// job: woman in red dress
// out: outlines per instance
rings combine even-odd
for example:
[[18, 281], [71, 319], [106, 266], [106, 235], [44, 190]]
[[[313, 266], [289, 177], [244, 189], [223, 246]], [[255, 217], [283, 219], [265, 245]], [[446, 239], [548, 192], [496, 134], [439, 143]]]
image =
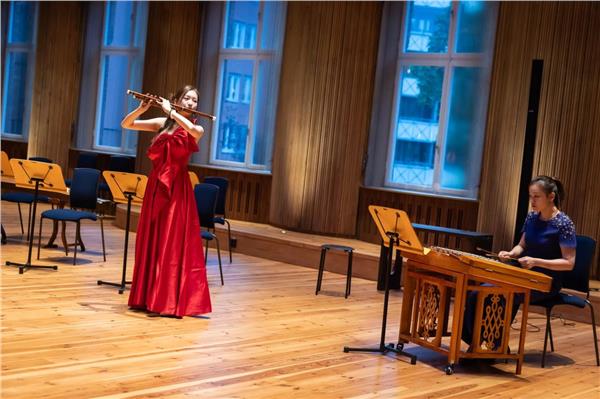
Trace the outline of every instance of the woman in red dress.
[[[188, 163], [191, 153], [198, 151], [198, 141], [204, 133], [203, 128], [192, 121], [190, 113], [173, 109], [169, 100], [163, 98], [159, 103], [166, 116], [145, 120], [137, 120], [152, 104], [142, 101], [139, 107], [126, 116], [121, 123], [123, 128], [157, 133], [147, 153], [153, 165], [146, 189], [137, 231], [134, 274], [128, 303], [131, 308], [143, 309], [155, 314], [178, 317], [204, 314], [211, 312], [211, 307], [196, 204], [188, 173]], [[198, 98], [198, 89], [186, 85], [171, 98], [173, 102], [187, 108], [196, 109]]]

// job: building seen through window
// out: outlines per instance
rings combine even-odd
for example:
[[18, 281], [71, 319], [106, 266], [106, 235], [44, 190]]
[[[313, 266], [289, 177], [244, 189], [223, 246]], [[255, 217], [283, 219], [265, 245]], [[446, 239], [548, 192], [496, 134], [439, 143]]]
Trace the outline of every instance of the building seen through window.
[[387, 170], [386, 185], [420, 191], [438, 192], [470, 197], [475, 197], [478, 183], [489, 86], [489, 77], [495, 22], [494, 18], [496, 4], [479, 1], [458, 2], [421, 0], [406, 3], [401, 50], [398, 57], [397, 84], [394, 112], [393, 136]]
[[266, 169], [270, 167], [281, 51], [283, 41], [285, 13], [285, 2], [228, 2], [225, 7], [223, 35], [219, 52], [219, 80], [216, 99], [217, 120], [215, 128], [216, 133], [212, 139], [210, 163], [257, 169]]
[[120, 123], [122, 117], [136, 107], [138, 102], [125, 94], [127, 89], [140, 90], [142, 81], [145, 38], [147, 19], [147, 2], [122, 2], [105, 2], [102, 41], [100, 55], [100, 66], [98, 82], [98, 97], [96, 113], [94, 141], [94, 148], [108, 151], [126, 153], [135, 153], [137, 145], [137, 133], [133, 131], [127, 131], [121, 128]]

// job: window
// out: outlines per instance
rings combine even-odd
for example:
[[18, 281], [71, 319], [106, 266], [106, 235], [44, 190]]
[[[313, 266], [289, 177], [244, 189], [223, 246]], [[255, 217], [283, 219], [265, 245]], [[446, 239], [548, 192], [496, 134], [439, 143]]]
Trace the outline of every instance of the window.
[[285, 10], [285, 2], [228, 2], [224, 9], [219, 50], [218, 75], [216, 87], [215, 106], [217, 117], [213, 131], [211, 144], [210, 163], [214, 164], [257, 169], [270, 169], [275, 113], [284, 30]]
[[127, 89], [141, 91], [147, 18], [147, 2], [117, 2], [106, 2], [104, 8], [103, 29], [99, 60], [100, 65], [97, 83], [97, 101], [95, 116], [93, 148], [113, 152], [135, 154], [137, 145], [137, 133], [133, 131], [127, 131], [121, 128], [120, 123], [124, 116], [138, 105], [131, 97], [126, 96]]
[[36, 2], [10, 2], [8, 6], [8, 24], [6, 32], [2, 89], [2, 118], [1, 122], [2, 136], [7, 138], [26, 139], [28, 135], [29, 118], [31, 107], [30, 99], [32, 94], [35, 58], [35, 45], [37, 13], [38, 7]]
[[468, 1], [460, 2], [419, 0], [405, 3], [403, 28], [400, 34], [393, 100], [385, 182], [385, 186], [411, 190], [476, 198], [479, 180], [489, 85], [489, 77], [495, 26], [496, 2]]

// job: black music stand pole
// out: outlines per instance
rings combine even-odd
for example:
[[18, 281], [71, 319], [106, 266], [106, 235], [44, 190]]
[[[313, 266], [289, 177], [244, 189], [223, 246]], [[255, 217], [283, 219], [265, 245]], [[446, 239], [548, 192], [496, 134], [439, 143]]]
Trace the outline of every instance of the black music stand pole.
[[353, 351], [354, 352], [376, 352], [382, 354], [386, 354], [387, 352], [391, 352], [409, 357], [412, 365], [416, 364], [417, 357], [407, 352], [403, 351], [404, 344], [400, 343], [396, 346], [392, 343], [387, 345], [385, 343], [386, 328], [389, 297], [389, 282], [393, 257], [394, 246], [399, 240], [399, 234], [394, 231], [385, 231], [389, 239], [389, 251], [386, 263], [385, 280], [385, 290], [382, 323], [379, 347], [373, 348], [344, 347], [343, 351], [346, 353]]
[[130, 222], [131, 204], [133, 197], [136, 193], [134, 192], [125, 191], [123, 193], [127, 199], [126, 227], [125, 240], [124, 254], [122, 270], [122, 278], [120, 283], [109, 282], [101, 280], [96, 281], [98, 285], [107, 285], [114, 286], [119, 288], [118, 293], [123, 294], [127, 284], [131, 284], [131, 281], [126, 281], [126, 276], [127, 258], [128, 250], [129, 234]]
[[19, 274], [23, 274], [24, 271], [30, 268], [45, 269], [51, 269], [56, 270], [59, 268], [55, 265], [32, 265], [31, 262], [32, 251], [35, 222], [37, 207], [39, 188], [40, 183], [44, 182], [44, 178], [40, 178], [32, 177], [30, 180], [35, 182], [35, 187], [32, 213], [30, 223], [29, 240], [28, 253], [28, 257], [26, 263], [20, 263], [7, 261], [5, 266], [15, 266], [19, 268]]

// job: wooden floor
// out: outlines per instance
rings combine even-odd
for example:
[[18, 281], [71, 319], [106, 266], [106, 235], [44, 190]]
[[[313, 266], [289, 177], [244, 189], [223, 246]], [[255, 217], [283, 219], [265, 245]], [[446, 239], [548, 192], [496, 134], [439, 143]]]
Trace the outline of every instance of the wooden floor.
[[[446, 359], [438, 354], [410, 345], [405, 349], [418, 356], [417, 365], [410, 365], [405, 359], [375, 354], [343, 353], [343, 346], [375, 346], [379, 341], [383, 294], [376, 291], [376, 282], [353, 278], [351, 297], [343, 299], [344, 276], [326, 273], [321, 295], [314, 296], [316, 272], [311, 269], [234, 253], [234, 262], [224, 264], [225, 286], [219, 285], [215, 253], [209, 252], [208, 272], [214, 312], [207, 317], [178, 319], [150, 317], [127, 309], [127, 292], [120, 296], [114, 288], [96, 285], [96, 279], [119, 280], [122, 261], [124, 231], [108, 225], [106, 229], [108, 251], [106, 263], [102, 262], [98, 224], [84, 222], [83, 237], [89, 251], [79, 256], [77, 266], [58, 249], [42, 251], [41, 264], [58, 263], [59, 271], [31, 270], [20, 276], [16, 268], [0, 267], [2, 307], [2, 398], [146, 398], [150, 397], [257, 398], [600, 398], [600, 368], [595, 366], [590, 325], [584, 324], [563, 324], [559, 319], [553, 322], [557, 353], [549, 355], [547, 369], [539, 366], [543, 337], [544, 321], [540, 315], [531, 315], [525, 366], [521, 376], [514, 376], [514, 363], [457, 367], [455, 375], [447, 376], [441, 371]], [[2, 246], [1, 260], [25, 261], [28, 246], [20, 238], [16, 207], [2, 202], [2, 222], [9, 236], [9, 243]], [[401, 293], [392, 292], [387, 342], [396, 341]], [[132, 267], [135, 235], [131, 235], [129, 263]]]

